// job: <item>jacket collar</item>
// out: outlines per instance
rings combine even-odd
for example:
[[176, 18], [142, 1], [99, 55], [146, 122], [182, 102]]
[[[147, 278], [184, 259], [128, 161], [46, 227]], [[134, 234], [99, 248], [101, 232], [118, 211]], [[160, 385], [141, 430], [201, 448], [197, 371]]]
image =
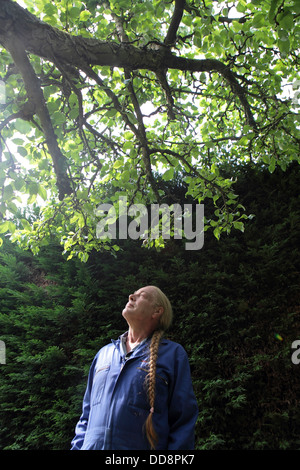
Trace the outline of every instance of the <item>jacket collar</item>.
[[[152, 336], [152, 333], [148, 338], [137, 346], [133, 351], [130, 356], [130, 358], [133, 357], [138, 357], [144, 354], [145, 350], [149, 348]], [[129, 333], [127, 332], [126, 332], [119, 336], [120, 337], [116, 340], [112, 339], [111, 341], [119, 352], [120, 356], [123, 356], [122, 348], [121, 347], [121, 343], [122, 337]], [[168, 341], [163, 337], [161, 340], [160, 344], [164, 344]]]
[[[144, 354], [146, 348], [148, 348], [150, 344], [151, 336], [142, 341], [135, 349], [134, 347], [134, 349], [130, 355], [130, 359], [132, 357], [138, 357], [143, 354]], [[121, 356], [124, 356], [123, 350], [121, 346], [121, 342], [123, 337], [129, 333], [127, 332], [123, 333], [125, 334], [120, 335], [120, 337], [116, 340], [112, 339], [111, 341], [114, 345], [115, 347], [118, 351]]]

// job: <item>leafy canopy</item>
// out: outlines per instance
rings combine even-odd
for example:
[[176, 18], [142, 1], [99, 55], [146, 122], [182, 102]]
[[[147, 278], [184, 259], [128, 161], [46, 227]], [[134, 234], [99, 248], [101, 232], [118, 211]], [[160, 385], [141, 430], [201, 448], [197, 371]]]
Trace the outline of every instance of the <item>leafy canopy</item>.
[[216, 237], [232, 228], [243, 230], [247, 211], [239, 202], [234, 190], [234, 180], [228, 176], [228, 166], [242, 163], [267, 166], [272, 173], [278, 165], [284, 170], [293, 160], [299, 160], [299, 132], [298, 97], [300, 86], [299, 66], [300, 4], [295, 0], [237, 1], [228, 2], [187, 0], [166, 1], [162, 0], [63, 0], [46, 3], [41, 0], [1, 1], [0, 22], [0, 77], [5, 86], [5, 95], [0, 102], [0, 144], [1, 218], [0, 233], [10, 233], [13, 239], [36, 252], [53, 237], [59, 239], [71, 257], [77, 255], [85, 261], [92, 249], [118, 249], [115, 240], [112, 245], [96, 238], [97, 208], [101, 203], [118, 202], [120, 196], [127, 196], [128, 204], [171, 201], [167, 183], [178, 177], [184, 183], [188, 196], [199, 204], [211, 200], [215, 207], [214, 217], [205, 221], [205, 229], [212, 227]]

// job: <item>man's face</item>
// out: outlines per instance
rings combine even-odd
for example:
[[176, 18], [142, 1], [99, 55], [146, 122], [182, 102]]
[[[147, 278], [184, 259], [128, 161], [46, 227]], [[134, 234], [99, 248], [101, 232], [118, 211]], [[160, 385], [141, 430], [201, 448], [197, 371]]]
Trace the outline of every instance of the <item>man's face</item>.
[[150, 319], [157, 309], [156, 310], [155, 303], [155, 291], [151, 286], [147, 286], [140, 289], [134, 293], [129, 295], [128, 302], [123, 310], [122, 315], [127, 319], [145, 320]]

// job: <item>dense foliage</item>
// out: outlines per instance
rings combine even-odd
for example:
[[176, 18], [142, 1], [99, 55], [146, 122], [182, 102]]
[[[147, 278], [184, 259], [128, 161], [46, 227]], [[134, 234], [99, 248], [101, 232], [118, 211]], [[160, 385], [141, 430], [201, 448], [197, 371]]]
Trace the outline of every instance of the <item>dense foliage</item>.
[[[166, 182], [179, 173], [184, 180], [190, 195], [196, 202], [211, 200], [216, 208], [207, 224], [217, 237], [233, 228], [242, 229], [247, 213], [239, 204], [232, 174], [222, 175], [219, 168], [226, 162], [249, 162], [266, 165], [272, 172], [277, 167], [284, 169], [292, 162], [299, 159], [299, 73], [300, 5], [298, 0], [236, 0], [232, 1], [194, 0], [57, 0], [49, 2], [42, 0], [0, 0], [0, 79], [5, 88], [5, 99], [0, 99], [0, 185], [0, 233], [9, 233], [23, 245], [30, 244], [35, 251], [55, 237], [70, 255], [86, 260], [92, 249], [103, 249], [104, 242], [96, 237], [97, 218], [95, 211], [99, 204], [108, 201], [107, 183], [115, 187], [114, 202], [126, 194], [129, 203], [165, 202], [165, 194], [157, 185], [156, 174], [160, 173]], [[16, 226], [13, 220], [21, 202], [31, 206], [36, 201], [45, 201], [34, 224], [26, 214]]]
[[[248, 222], [244, 233], [236, 232], [218, 241], [207, 232], [203, 250], [191, 252], [184, 250], [180, 241], [170, 241], [160, 253], [140, 247], [140, 242], [125, 241], [116, 258], [107, 253], [93, 252], [85, 265], [76, 259], [66, 261], [56, 245], [47, 246], [35, 257], [5, 240], [0, 255], [0, 339], [6, 342], [7, 365], [0, 365], [0, 449], [68, 449], [79, 414], [89, 366], [98, 349], [125, 330], [126, 325], [120, 313], [131, 291], [148, 283], [159, 285], [168, 295], [175, 310], [175, 322], [167, 337], [181, 343], [188, 352], [200, 411], [196, 432], [196, 449], [300, 449], [299, 365], [293, 364], [291, 343], [300, 337], [299, 308], [299, 194], [300, 175], [296, 166], [285, 173], [277, 169], [272, 175], [267, 171], [240, 167], [238, 188], [243, 202], [256, 216]], [[206, 206], [206, 217], [213, 209]]]

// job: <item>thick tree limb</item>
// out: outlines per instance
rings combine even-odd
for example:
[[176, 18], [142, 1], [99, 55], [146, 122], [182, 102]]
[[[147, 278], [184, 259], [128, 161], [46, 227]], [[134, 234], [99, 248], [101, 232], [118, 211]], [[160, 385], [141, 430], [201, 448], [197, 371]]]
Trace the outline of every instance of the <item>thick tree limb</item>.
[[[240, 100], [245, 112], [247, 124], [256, 128], [254, 119], [243, 88], [238, 82], [231, 70], [221, 61], [214, 59], [206, 59], [200, 60], [178, 57], [171, 53], [168, 47], [161, 47], [155, 50], [145, 48], [141, 49], [126, 43], [105, 42], [90, 38], [84, 38], [80, 36], [73, 36], [43, 22], [11, 0], [0, 0], [0, 44], [5, 45], [6, 39], [9, 33], [19, 39], [26, 51], [49, 60], [55, 63], [57, 58], [60, 62], [70, 64], [81, 69], [88, 65], [113, 66], [134, 70], [139, 69], [147, 69], [155, 72], [170, 69], [176, 69], [184, 71], [203, 72], [215, 72], [221, 74], [229, 83], [233, 92]], [[173, 18], [165, 41], [169, 44], [173, 39], [178, 27], [178, 22], [182, 14], [182, 1], [177, 0]]]
[[[69, 179], [67, 175], [67, 161], [65, 157], [60, 151], [51, 121], [50, 117], [38, 79], [20, 40], [10, 33], [6, 35], [4, 45], [11, 55], [23, 78], [28, 98], [28, 102], [26, 107], [28, 112], [27, 117], [36, 113], [40, 119], [41, 125], [45, 135], [48, 148], [52, 159], [57, 180], [57, 184], [60, 200], [67, 194], [71, 194], [72, 190]], [[17, 117], [23, 117], [21, 110]]]

